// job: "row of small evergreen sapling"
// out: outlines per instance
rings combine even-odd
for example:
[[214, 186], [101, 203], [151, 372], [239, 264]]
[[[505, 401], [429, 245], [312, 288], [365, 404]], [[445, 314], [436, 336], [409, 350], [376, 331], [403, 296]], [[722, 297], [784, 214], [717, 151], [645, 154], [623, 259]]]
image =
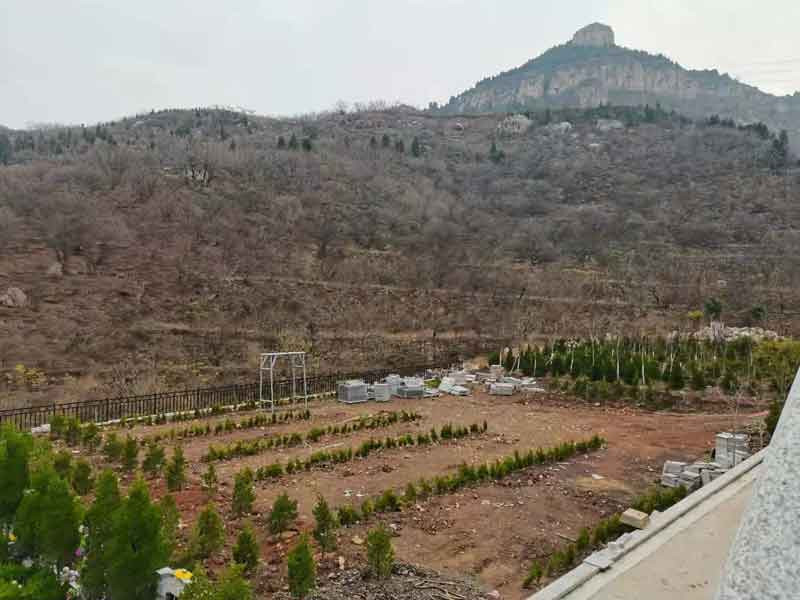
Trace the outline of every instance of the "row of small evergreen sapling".
[[[615, 539], [632, 528], [622, 524], [619, 513], [602, 520], [591, 530], [582, 527], [575, 542], [555, 551], [545, 560], [537, 560], [532, 563], [522, 585], [527, 588], [538, 584], [543, 577], [554, 577], [575, 566], [588, 554], [606, 543]], [[676, 488], [655, 488], [635, 500], [632, 507], [648, 514], [654, 510], [663, 511], [687, 496], [686, 487], [680, 486]]]
[[415, 412], [395, 412], [383, 413], [373, 416], [362, 417], [353, 422], [340, 425], [330, 425], [324, 428], [315, 427], [304, 434], [297, 432], [289, 433], [264, 439], [260, 438], [251, 441], [241, 440], [225, 446], [220, 447], [212, 445], [203, 457], [204, 462], [227, 460], [237, 457], [256, 455], [275, 448], [288, 448], [295, 447], [303, 443], [315, 443], [325, 436], [334, 436], [343, 435], [367, 429], [372, 430], [391, 426], [399, 422], [406, 423], [420, 420], [422, 416]]
[[[403, 505], [410, 505], [435, 494], [449, 493], [468, 485], [492, 479], [500, 479], [515, 471], [535, 465], [565, 460], [579, 453], [585, 453], [600, 449], [606, 442], [597, 435], [588, 440], [579, 442], [567, 442], [547, 450], [537, 449], [522, 455], [518, 453], [487, 464], [475, 465], [462, 465], [456, 473], [435, 478], [431, 481], [420, 480], [419, 485], [409, 483], [401, 497], [392, 490], [386, 490], [375, 498], [365, 500], [359, 510], [349, 505], [341, 506], [334, 512], [321, 495], [313, 510], [316, 524], [312, 534], [322, 551], [332, 551], [336, 544], [335, 530], [340, 526], [348, 526], [367, 519], [373, 514], [400, 511]], [[316, 569], [307, 538], [302, 538], [289, 554], [287, 559], [290, 590], [295, 597], [304, 598], [314, 586]], [[370, 573], [379, 578], [389, 577], [394, 563], [394, 553], [391, 543], [391, 534], [381, 525], [368, 533], [366, 543], [367, 561]], [[283, 503], [291, 507], [297, 507], [284, 494], [277, 499], [270, 515], [270, 523], [274, 522], [274, 514]]]

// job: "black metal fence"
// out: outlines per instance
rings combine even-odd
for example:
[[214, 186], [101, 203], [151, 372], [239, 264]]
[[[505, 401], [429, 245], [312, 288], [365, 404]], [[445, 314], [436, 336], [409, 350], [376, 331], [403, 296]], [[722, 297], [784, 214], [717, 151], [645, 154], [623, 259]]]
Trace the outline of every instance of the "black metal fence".
[[[214, 407], [252, 403], [259, 401], [259, 383], [250, 383], [114, 398], [0, 410], [0, 423], [12, 423], [20, 429], [27, 429], [47, 423], [56, 415], [78, 418], [81, 422], [94, 422], [99, 423], [120, 419], [198, 410], [207, 410]], [[437, 365], [419, 365], [402, 368], [375, 370], [357, 373], [338, 373], [307, 377], [307, 389], [309, 396], [336, 392], [336, 382], [346, 379], [362, 379], [371, 384], [393, 373], [404, 375], [414, 375], [437, 367]], [[292, 379], [282, 379], [274, 382], [275, 400], [290, 398], [292, 394]], [[296, 393], [302, 393], [302, 381], [296, 387]]]

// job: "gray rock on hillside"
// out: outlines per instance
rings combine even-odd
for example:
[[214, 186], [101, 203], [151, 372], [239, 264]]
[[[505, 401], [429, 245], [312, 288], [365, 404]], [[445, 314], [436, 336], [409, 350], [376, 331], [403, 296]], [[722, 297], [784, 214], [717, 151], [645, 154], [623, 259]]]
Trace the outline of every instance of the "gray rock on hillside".
[[25, 293], [19, 288], [10, 286], [4, 294], [0, 295], [0, 305], [12, 308], [20, 308], [27, 305], [28, 299]]

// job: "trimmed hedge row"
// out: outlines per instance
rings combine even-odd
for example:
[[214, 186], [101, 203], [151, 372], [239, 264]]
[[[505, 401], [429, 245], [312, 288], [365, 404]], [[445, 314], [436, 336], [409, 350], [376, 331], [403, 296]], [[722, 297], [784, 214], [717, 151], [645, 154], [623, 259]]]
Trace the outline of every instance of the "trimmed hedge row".
[[[523, 587], [528, 588], [539, 582], [542, 577], [551, 577], [559, 574], [575, 566], [587, 555], [606, 543], [615, 539], [624, 533], [633, 530], [620, 522], [621, 514], [616, 514], [600, 521], [591, 531], [587, 528], [581, 529], [575, 542], [553, 552], [545, 562], [534, 561], [531, 566], [523, 583]], [[634, 509], [649, 513], [655, 510], [663, 511], [687, 496], [686, 487], [680, 486], [676, 488], [656, 488], [636, 498], [632, 504]]]
[[383, 440], [371, 438], [365, 441], [357, 448], [349, 448], [330, 451], [318, 451], [311, 454], [308, 458], [289, 460], [284, 467], [281, 463], [274, 463], [260, 467], [255, 471], [255, 480], [274, 479], [286, 474], [310, 470], [314, 466], [325, 464], [339, 464], [348, 462], [356, 458], [367, 458], [373, 451], [398, 447], [421, 446], [433, 444], [443, 441], [462, 438], [472, 434], [484, 433], [489, 426], [484, 421], [483, 425], [473, 424], [469, 426], [455, 426], [451, 424], [445, 424], [438, 432], [434, 427], [429, 433], [419, 434], [415, 437], [409, 434]]
[[337, 515], [340, 523], [345, 526], [367, 519], [374, 513], [393, 512], [400, 511], [403, 505], [410, 505], [435, 495], [442, 495], [456, 491], [466, 486], [484, 482], [501, 480], [512, 473], [536, 465], [540, 465], [562, 461], [579, 454], [595, 451], [603, 447], [605, 440], [601, 437], [596, 435], [587, 440], [576, 442], [568, 442], [546, 449], [538, 448], [521, 455], [517, 450], [513, 454], [489, 463], [471, 464], [462, 464], [455, 473], [435, 477], [429, 480], [423, 478], [416, 484], [409, 482], [400, 496], [393, 490], [386, 490], [373, 499], [365, 499], [359, 508], [349, 505], [338, 506]]
[[423, 418], [418, 413], [402, 411], [398, 412], [382, 413], [376, 416], [362, 417], [353, 423], [346, 423], [340, 426], [328, 426], [324, 428], [313, 428], [305, 434], [295, 432], [265, 439], [261, 438], [250, 441], [243, 440], [221, 447], [211, 445], [206, 454], [201, 458], [205, 462], [228, 460], [237, 457], [256, 455], [275, 448], [289, 448], [297, 446], [304, 442], [313, 443], [318, 441], [324, 436], [346, 435], [352, 432], [367, 429], [371, 430], [390, 426], [399, 422], [412, 422]]

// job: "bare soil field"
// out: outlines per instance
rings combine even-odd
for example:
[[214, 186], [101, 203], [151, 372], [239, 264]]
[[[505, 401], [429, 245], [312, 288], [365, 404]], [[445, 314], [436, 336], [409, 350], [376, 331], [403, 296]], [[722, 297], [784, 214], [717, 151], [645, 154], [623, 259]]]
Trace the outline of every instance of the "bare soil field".
[[[214, 499], [229, 525], [227, 549], [208, 566], [226, 564], [239, 523], [230, 515], [234, 474], [246, 466], [251, 468], [304, 457], [323, 449], [358, 447], [365, 439], [423, 433], [448, 423], [456, 425], [488, 424], [488, 431], [432, 445], [384, 449], [345, 463], [314, 468], [255, 483], [257, 496], [252, 517], [260, 536], [263, 562], [256, 583], [264, 596], [282, 589], [285, 575], [284, 557], [297, 531], [276, 538], [268, 534], [263, 524], [273, 501], [283, 491], [298, 502], [297, 532], [313, 528], [311, 510], [319, 494], [333, 506], [355, 505], [390, 488], [400, 494], [408, 483], [452, 472], [462, 463], [481, 463], [534, 448], [601, 435], [608, 443], [602, 450], [553, 465], [536, 466], [517, 472], [499, 482], [483, 484], [429, 499], [399, 512], [374, 515], [368, 523], [340, 529], [338, 552], [319, 556], [321, 573], [338, 571], [341, 556], [348, 568], [363, 563], [365, 532], [380, 520], [392, 527], [398, 560], [457, 578], [470, 577], [487, 591], [498, 590], [503, 598], [516, 599], [527, 595], [520, 585], [531, 561], [576, 538], [579, 529], [626, 507], [629, 501], [657, 481], [664, 459], [696, 459], [711, 450], [714, 433], [734, 427], [734, 415], [708, 412], [651, 412], [623, 406], [595, 406], [550, 393], [498, 398], [476, 390], [471, 396], [415, 400], [392, 399], [389, 403], [346, 405], [327, 400], [311, 406], [311, 419], [182, 440], [188, 462], [189, 487], [175, 494], [187, 534], [195, 515], [209, 499], [201, 489], [201, 475], [207, 466], [201, 459], [210, 446], [337, 425], [380, 411], [414, 411], [422, 417], [415, 421], [321, 438], [317, 443], [264, 451], [256, 455], [214, 462], [221, 485]], [[193, 422], [156, 426], [136, 426], [129, 432], [141, 437], [198, 423]], [[764, 416], [752, 407], [735, 419], [740, 427]], [[154, 497], [166, 493], [163, 480], [152, 481]], [[247, 413], [206, 419], [210, 423], [227, 418], [239, 420]]]

